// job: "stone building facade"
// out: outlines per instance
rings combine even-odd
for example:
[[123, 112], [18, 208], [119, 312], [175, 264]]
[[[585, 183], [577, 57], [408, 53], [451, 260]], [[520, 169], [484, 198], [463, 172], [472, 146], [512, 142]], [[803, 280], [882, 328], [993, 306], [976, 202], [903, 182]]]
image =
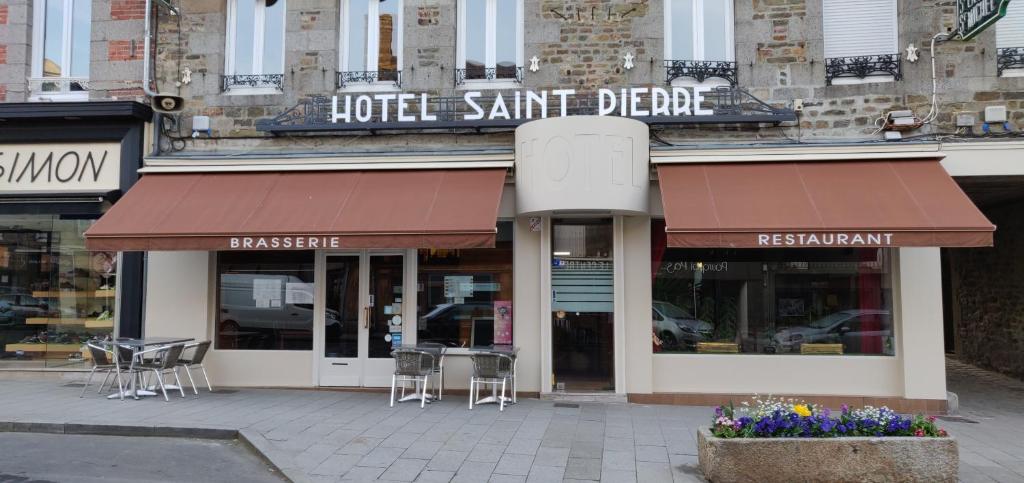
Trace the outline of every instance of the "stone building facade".
[[[728, 24], [720, 25], [730, 59], [699, 59], [726, 61], [736, 85], [770, 108], [794, 114], [795, 119], [784, 123], [652, 124], [646, 156], [668, 163], [705, 163], [714, 155], [735, 163], [796, 160], [948, 158], [942, 165], [999, 228], [995, 248], [943, 248], [946, 262], [939, 268], [939, 248], [889, 247], [896, 267], [886, 289], [918, 298], [890, 310], [909, 322], [897, 325], [898, 357], [829, 358], [817, 371], [850, 376], [852, 391], [863, 397], [893, 397], [908, 401], [908, 408], [942, 399], [945, 390], [937, 332], [937, 276], [942, 270], [950, 281], [944, 301], [957, 343], [948, 345], [973, 362], [1020, 376], [1022, 368], [1010, 359], [1023, 347], [1019, 307], [1012, 293], [1022, 276], [1000, 261], [1019, 252], [1020, 228], [1012, 219], [1014, 203], [1024, 197], [1024, 169], [1014, 162], [1024, 151], [1017, 124], [1024, 120], [1024, 77], [999, 68], [998, 24], [970, 41], [932, 41], [951, 32], [956, 22], [955, 0], [896, 1], [892, 49], [874, 54], [899, 55], [895, 71], [865, 72], [839, 80], [832, 78], [826, 44], [826, 5], [843, 6], [839, 0], [736, 0], [727, 4]], [[143, 173], [291, 170], [317, 170], [316, 164], [351, 170], [394, 158], [401, 169], [433, 169], [463, 162], [470, 167], [509, 165], [518, 154], [513, 128], [357, 131], [274, 135], [257, 127], [314, 97], [403, 92], [458, 98], [471, 89], [491, 94], [571, 88], [584, 95], [603, 89], [726, 86], [730, 79], [671, 75], [672, 61], [694, 61], [684, 56], [666, 56], [671, 4], [711, 5], [710, 0], [519, 0], [520, 14], [491, 20], [505, 28], [514, 23], [517, 82], [461, 83], [460, 18], [466, 5], [497, 5], [496, 0], [401, 0], [398, 15], [389, 14], [379, 34], [398, 31], [400, 42], [378, 42], [378, 53], [401, 46], [379, 63], [380, 72], [399, 62], [400, 87], [359, 82], [338, 86], [347, 33], [341, 18], [355, 0], [276, 0], [283, 13], [283, 34], [260, 40], [282, 51], [281, 69], [263, 68], [271, 88], [237, 89], [230, 85], [228, 49], [242, 40], [228, 35], [235, 17], [230, 5], [276, 3], [271, 0], [171, 0], [153, 5], [153, 90], [185, 99], [183, 111], [156, 116], [150, 137], [156, 141]], [[145, 0], [92, 1], [87, 100], [142, 99]], [[147, 331], [173, 333], [177, 322], [158, 310], [179, 308], [166, 297], [173, 287], [190, 287], [184, 294], [202, 302], [186, 308], [196, 321], [187, 330], [214, 335], [217, 252], [200, 250], [183, 254], [157, 251], [150, 255]], [[740, 392], [771, 379], [742, 357], [719, 364], [707, 359], [657, 355], [630, 361], [629, 384], [616, 389], [631, 394]], [[618, 296], [640, 301], [617, 315], [644, 322], [630, 332], [629, 355], [650, 353], [649, 330], [652, 226], [666, 216], [656, 192], [665, 192], [656, 169], [650, 166], [651, 210], [614, 215], [631, 271], [613, 283], [632, 287]], [[33, 55], [38, 0], [0, 0], [0, 102], [35, 101]], [[294, 372], [311, 364], [305, 355], [280, 355], [282, 364], [214, 347], [213, 364], [231, 385], [318, 385], [317, 369], [293, 381]], [[511, 174], [499, 214], [525, 244], [516, 248], [515, 270], [523, 277], [544, 278], [551, 246], [531, 218], [517, 212]], [[539, 351], [523, 362], [527, 391], [551, 391], [550, 353]], [[884, 142], [880, 126], [889, 112], [907, 110], [921, 125], [902, 131], [902, 142]], [[814, 387], [799, 381], [767, 392], [844, 396], [841, 385]], [[675, 360], [685, 361], [707, 379], [669, 382]], [[747, 387], [732, 389], [719, 385], [713, 371], [745, 372]], [[541, 329], [519, 326], [516, 320], [517, 340], [551, 346]], [[1005, 107], [1007, 122], [983, 124], [989, 107]], [[553, 317], [541, 297], [527, 301], [542, 321]], [[761, 354], [798, 367], [793, 360], [766, 350]], [[208, 117], [210, 130], [195, 130], [197, 117]], [[536, 283], [517, 282], [517, 301], [524, 289], [536, 289]], [[923, 335], [922, 348], [904, 339]], [[993, 289], [993, 280], [1015, 280]], [[317, 252], [317, 267], [329, 255]], [[256, 363], [247, 373], [238, 367]]]

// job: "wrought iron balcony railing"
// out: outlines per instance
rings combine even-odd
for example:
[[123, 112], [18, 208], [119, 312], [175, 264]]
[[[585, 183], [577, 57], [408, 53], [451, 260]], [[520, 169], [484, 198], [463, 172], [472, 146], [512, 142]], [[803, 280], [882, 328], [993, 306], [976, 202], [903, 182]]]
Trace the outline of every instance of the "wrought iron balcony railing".
[[283, 74], [267, 74], [257, 75], [248, 74], [244, 75], [228, 75], [222, 76], [222, 88], [225, 93], [235, 88], [271, 88], [279, 90], [283, 90]]
[[998, 76], [1002, 76], [1005, 71], [1011, 69], [1024, 69], [1024, 47], [1017, 47], [1013, 48], [1001, 48], [997, 49], [997, 70]]
[[337, 88], [343, 88], [358, 83], [373, 84], [379, 82], [393, 82], [396, 87], [401, 87], [401, 71], [345, 71], [343, 72], [337, 72]]
[[708, 79], [715, 78], [719, 78], [726, 81], [732, 86], [737, 86], [738, 82], [737, 67], [736, 62], [724, 61], [675, 60], [665, 60], [664, 65], [666, 72], [666, 82], [670, 83], [676, 79], [681, 78], [692, 78], [699, 82], [703, 82]]
[[834, 79], [851, 77], [863, 79], [873, 75], [890, 75], [896, 80], [901, 80], [902, 76], [901, 59], [901, 53], [832, 58], [826, 58], [826, 84], [831, 86]]
[[68, 93], [87, 92], [89, 89], [89, 82], [88, 78], [80, 77], [43, 77], [39, 78], [28, 78], [29, 88], [30, 92], [38, 94], [53, 94]]
[[514, 81], [521, 84], [523, 81], [524, 70], [522, 66], [499, 66], [495, 68], [471, 67], [455, 70], [455, 86], [464, 85], [468, 81], [481, 80], [485, 81], [504, 80]]

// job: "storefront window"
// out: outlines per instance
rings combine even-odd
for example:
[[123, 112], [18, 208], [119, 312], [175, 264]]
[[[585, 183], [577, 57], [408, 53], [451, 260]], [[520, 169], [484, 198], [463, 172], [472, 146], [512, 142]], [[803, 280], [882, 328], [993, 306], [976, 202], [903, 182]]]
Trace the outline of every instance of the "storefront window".
[[247, 350], [312, 350], [314, 306], [308, 295], [314, 293], [314, 252], [306, 251], [246, 252], [219, 252], [218, 257], [218, 303], [216, 348]]
[[663, 221], [652, 222], [652, 264], [653, 296], [652, 317], [655, 352], [664, 353], [742, 353], [775, 354], [889, 355], [894, 355], [890, 250], [873, 248], [785, 249], [687, 249], [667, 247]]
[[442, 343], [449, 347], [475, 347], [496, 344], [512, 344], [512, 308], [513, 266], [512, 222], [499, 222], [496, 248], [454, 250], [436, 249], [420, 250], [418, 256], [418, 306], [417, 341]]
[[84, 344], [90, 340], [109, 338], [113, 331], [117, 273], [117, 253], [85, 251], [83, 232], [96, 220], [64, 217], [56, 215], [0, 215], [0, 334], [0, 341], [3, 345], [0, 354], [0, 367], [85, 367], [89, 356]]

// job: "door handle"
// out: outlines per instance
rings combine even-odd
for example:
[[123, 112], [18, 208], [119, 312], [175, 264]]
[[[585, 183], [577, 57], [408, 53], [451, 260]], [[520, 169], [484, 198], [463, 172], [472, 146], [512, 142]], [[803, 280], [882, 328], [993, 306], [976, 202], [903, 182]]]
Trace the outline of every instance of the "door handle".
[[369, 321], [371, 313], [370, 306], [366, 306], [365, 308], [364, 306], [364, 329], [368, 329], [369, 327]]

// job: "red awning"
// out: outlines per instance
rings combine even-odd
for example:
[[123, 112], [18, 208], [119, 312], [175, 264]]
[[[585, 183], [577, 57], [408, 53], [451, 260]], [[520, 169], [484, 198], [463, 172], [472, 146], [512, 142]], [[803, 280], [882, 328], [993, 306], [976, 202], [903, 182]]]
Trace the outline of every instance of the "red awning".
[[442, 169], [310, 172], [154, 174], [145, 176], [85, 233], [88, 250], [193, 250], [349, 248], [461, 248], [492, 247], [495, 242], [497, 211], [507, 170], [503, 169]]
[[937, 160], [910, 160], [906, 161], [857, 161], [835, 162], [667, 164], [658, 166], [669, 247], [838, 247], [927, 246], [960, 247], [991, 246], [994, 227], [963, 192]]

